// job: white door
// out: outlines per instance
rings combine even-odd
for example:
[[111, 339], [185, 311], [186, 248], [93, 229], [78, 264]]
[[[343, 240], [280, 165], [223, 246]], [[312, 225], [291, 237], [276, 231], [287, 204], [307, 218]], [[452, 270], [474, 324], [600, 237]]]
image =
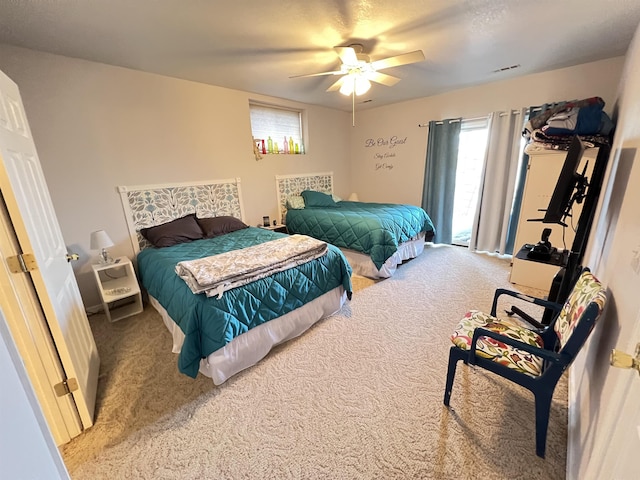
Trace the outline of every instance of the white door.
[[[635, 371], [627, 373], [625, 397], [625, 403], [622, 407], [621, 412], [628, 412], [629, 418], [622, 418], [619, 427], [621, 431], [620, 439], [620, 443], [623, 447], [613, 469], [613, 478], [622, 480], [627, 479], [631, 480], [638, 477], [638, 452], [640, 452], [640, 409], [638, 409], [638, 400], [640, 397], [640, 379]], [[624, 413], [621, 413], [621, 417], [624, 417]]]
[[[608, 425], [610, 429], [610, 439], [604, 461], [600, 468], [600, 478], [611, 478], [617, 480], [632, 480], [638, 478], [638, 454], [640, 450], [640, 410], [638, 403], [640, 396], [640, 376], [636, 370], [622, 370], [613, 372], [616, 376], [616, 383], [612, 397], [615, 401], [611, 408], [612, 425]], [[616, 349], [635, 356], [635, 347], [640, 341], [640, 311], [635, 320], [635, 327], [633, 333], [616, 346]]]
[[[61, 364], [44, 315], [30, 277], [22, 273], [13, 273], [9, 267], [9, 259], [20, 253], [20, 247], [3, 200], [0, 198], [0, 300], [10, 332], [20, 352], [22, 360], [50, 430], [57, 445], [62, 445], [81, 433], [82, 426], [74, 400], [70, 395], [57, 396], [53, 386], [65, 380], [65, 372]], [[5, 193], [0, 189], [0, 197]]]
[[0, 71], [0, 186], [20, 247], [24, 253], [33, 253], [38, 267], [29, 272], [62, 364], [71, 385], [78, 384], [72, 393], [83, 427], [87, 428], [93, 424], [99, 364], [99, 357], [72, 268], [67, 261], [67, 253], [35, 147], [17, 85]]

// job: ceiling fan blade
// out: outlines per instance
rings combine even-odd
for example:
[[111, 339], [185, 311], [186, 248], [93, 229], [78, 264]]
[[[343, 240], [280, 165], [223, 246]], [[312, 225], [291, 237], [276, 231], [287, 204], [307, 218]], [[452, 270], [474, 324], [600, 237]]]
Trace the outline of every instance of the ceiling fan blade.
[[337, 71], [331, 71], [315, 73], [311, 74], [307, 74], [290, 76], [289, 78], [313, 77], [317, 76], [332, 75], [337, 75], [345, 73], [339, 70]]
[[327, 92], [331, 92], [339, 90], [342, 86], [347, 77], [346, 75], [340, 78], [335, 82], [326, 90]]
[[424, 61], [425, 57], [421, 50], [415, 51], [387, 58], [375, 61], [370, 64], [376, 70], [414, 63]]
[[340, 58], [343, 64], [350, 65], [355, 65], [359, 62], [355, 51], [353, 47], [334, 47]]
[[371, 72], [366, 74], [366, 76], [369, 80], [388, 86], [392, 86], [399, 82], [400, 78], [378, 72]]

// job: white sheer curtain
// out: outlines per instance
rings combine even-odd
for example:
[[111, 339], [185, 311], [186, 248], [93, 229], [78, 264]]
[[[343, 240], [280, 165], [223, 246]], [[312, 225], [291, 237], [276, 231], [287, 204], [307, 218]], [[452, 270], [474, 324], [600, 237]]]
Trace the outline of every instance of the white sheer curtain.
[[505, 253], [519, 161], [522, 154], [521, 149], [521, 135], [526, 109], [506, 112], [493, 112], [489, 119], [489, 132], [484, 166], [480, 185], [478, 202], [469, 246], [471, 250]]

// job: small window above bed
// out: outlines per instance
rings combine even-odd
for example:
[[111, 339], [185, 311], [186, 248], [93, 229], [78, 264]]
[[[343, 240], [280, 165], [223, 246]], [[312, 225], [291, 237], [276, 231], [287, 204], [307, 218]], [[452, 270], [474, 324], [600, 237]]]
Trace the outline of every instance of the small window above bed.
[[305, 154], [302, 124], [302, 111], [250, 102], [250, 111], [252, 135], [259, 153], [263, 154]]

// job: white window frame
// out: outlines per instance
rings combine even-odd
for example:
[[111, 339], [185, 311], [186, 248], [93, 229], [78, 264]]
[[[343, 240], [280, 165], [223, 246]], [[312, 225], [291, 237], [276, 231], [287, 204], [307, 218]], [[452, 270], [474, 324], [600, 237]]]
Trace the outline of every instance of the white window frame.
[[[298, 153], [303, 155], [306, 151], [305, 133], [303, 120], [304, 114], [303, 110], [296, 108], [280, 106], [254, 101], [249, 101], [250, 120], [252, 135], [260, 151], [262, 140], [264, 140], [266, 149], [268, 146], [268, 137], [272, 138], [273, 154], [281, 154], [285, 153], [284, 142], [284, 137], [294, 139], [294, 145], [298, 144]], [[255, 125], [255, 119], [253, 115], [254, 110], [261, 109], [266, 112], [270, 111], [273, 116], [277, 117], [278, 113], [283, 112], [286, 116], [286, 121], [290, 124], [285, 126], [274, 125], [263, 127]], [[297, 122], [290, 119], [292, 113], [297, 115]], [[274, 151], [277, 143], [278, 151]], [[295, 152], [285, 152], [290, 154]]]

